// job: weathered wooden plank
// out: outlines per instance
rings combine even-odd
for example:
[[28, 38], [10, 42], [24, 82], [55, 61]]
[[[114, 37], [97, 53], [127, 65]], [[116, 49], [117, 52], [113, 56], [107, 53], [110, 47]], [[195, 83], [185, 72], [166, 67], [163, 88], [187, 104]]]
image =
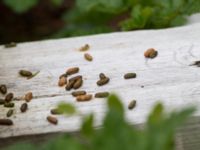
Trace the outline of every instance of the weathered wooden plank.
[[[194, 60], [200, 59], [200, 22], [189, 26], [160, 30], [139, 31], [133, 32], [105, 34], [93, 36], [82, 37], [56, 40], [52, 40], [20, 44], [15, 48], [5, 49], [2, 45], [0, 48], [0, 84], [7, 84], [9, 92], [14, 92], [17, 97], [23, 96], [27, 91], [32, 91], [35, 97], [29, 104], [29, 110], [25, 113], [20, 113], [19, 107], [22, 101], [17, 101], [16, 113], [12, 118], [14, 122], [14, 126], [10, 127], [0, 127], [0, 138], [15, 136], [50, 133], [48, 132], [78, 131], [80, 124], [80, 116], [75, 116], [71, 117], [59, 116], [59, 124], [56, 126], [49, 124], [46, 120], [46, 116], [50, 113], [49, 110], [54, 107], [61, 101], [74, 103], [83, 115], [92, 112], [96, 114], [96, 126], [101, 126], [101, 121], [106, 111], [105, 104], [105, 99], [94, 99], [90, 102], [78, 103], [75, 100], [65, 89], [57, 86], [58, 78], [60, 74], [64, 73], [67, 68], [75, 66], [80, 66], [80, 72], [84, 77], [84, 83], [81, 89], [84, 89], [93, 94], [98, 91], [111, 91], [119, 94], [126, 108], [127, 120], [132, 123], [143, 123], [152, 106], [159, 101], [163, 102], [169, 110], [179, 109], [187, 105], [195, 105], [199, 107], [200, 103], [200, 94], [199, 90], [200, 84], [200, 68], [189, 66]], [[24, 79], [17, 74], [20, 69], [26, 69], [40, 72], [37, 76], [29, 80]], [[86, 61], [83, 56], [84, 53], [78, 51], [77, 49], [87, 43], [91, 45], [89, 52], [95, 59], [91, 62]], [[97, 87], [96, 83], [99, 72], [103, 72], [111, 78], [110, 83], [102, 87]], [[142, 54], [149, 47], [155, 47], [159, 53], [158, 57], [152, 60], [146, 60]], [[123, 75], [128, 72], [137, 72], [137, 78], [130, 80], [124, 80]], [[138, 101], [136, 109], [129, 111], [127, 105], [133, 98]], [[0, 106], [0, 117], [5, 118], [7, 109]], [[197, 117], [200, 112], [195, 113]]]

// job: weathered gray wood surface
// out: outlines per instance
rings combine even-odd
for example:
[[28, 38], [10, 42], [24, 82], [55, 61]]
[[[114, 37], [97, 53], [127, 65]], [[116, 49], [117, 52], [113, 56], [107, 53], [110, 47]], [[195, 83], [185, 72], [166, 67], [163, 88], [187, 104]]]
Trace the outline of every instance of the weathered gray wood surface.
[[[15, 48], [6, 49], [0, 45], [0, 84], [7, 84], [9, 92], [14, 92], [16, 97], [22, 97], [27, 91], [32, 91], [35, 97], [29, 104], [29, 110], [25, 113], [20, 113], [19, 107], [24, 101], [16, 101], [16, 113], [12, 118], [15, 124], [10, 127], [6, 127], [0, 126], [0, 138], [27, 135], [43, 134], [47, 133], [69, 131], [67, 132], [78, 131], [80, 124], [80, 117], [76, 116], [69, 117], [63, 116], [58, 116], [59, 122], [57, 126], [49, 124], [46, 120], [46, 116], [50, 114], [49, 110], [62, 101], [74, 103], [82, 114], [87, 114], [92, 112], [96, 114], [96, 126], [101, 125], [101, 121], [106, 111], [105, 104], [105, 99], [94, 99], [89, 102], [78, 103], [65, 89], [57, 86], [58, 78], [60, 74], [64, 73], [67, 68], [75, 66], [80, 67], [80, 72], [84, 77], [84, 85], [80, 88], [86, 90], [92, 94], [98, 91], [109, 91], [117, 93], [122, 99], [126, 109], [127, 118], [129, 122], [138, 124], [144, 122], [147, 115], [153, 105], [161, 100], [169, 110], [179, 109], [188, 105], [195, 105], [200, 108], [200, 68], [189, 65], [196, 60], [200, 60], [200, 23], [196, 23], [188, 26], [162, 30], [136, 31], [137, 32], [118, 33], [65, 39], [44, 41], [20, 44]], [[84, 58], [82, 52], [78, 51], [78, 48], [87, 43], [92, 47], [88, 52], [94, 57], [94, 62], [87, 62]], [[26, 69], [40, 72], [37, 76], [29, 80], [24, 79], [17, 74], [20, 69]], [[110, 83], [102, 87], [97, 87], [96, 83], [99, 72], [103, 72], [111, 78]], [[159, 53], [158, 57], [152, 60], [146, 60], [143, 55], [143, 52], [150, 47], [157, 49]], [[137, 72], [137, 78], [132, 80], [124, 80], [123, 75], [128, 72]], [[136, 109], [129, 111], [126, 107], [131, 99], [136, 99], [138, 103]], [[180, 149], [185, 149], [185, 142], [189, 140], [182, 140], [185, 135], [178, 138]], [[193, 144], [190, 144], [190, 150], [194, 145], [200, 146], [200, 138], [197, 134], [196, 138], [192, 140]], [[0, 118], [6, 118], [6, 111], [9, 109], [0, 106]], [[199, 121], [196, 121], [187, 128], [194, 126], [198, 129]], [[194, 116], [199, 116], [200, 112], [198, 110]]]

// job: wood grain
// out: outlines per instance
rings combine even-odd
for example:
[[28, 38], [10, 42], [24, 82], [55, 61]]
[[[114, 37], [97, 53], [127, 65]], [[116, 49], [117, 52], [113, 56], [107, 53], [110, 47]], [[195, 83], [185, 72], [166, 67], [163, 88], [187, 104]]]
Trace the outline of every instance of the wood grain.
[[[160, 101], [164, 103], [168, 111], [181, 109], [183, 106], [194, 105], [200, 108], [200, 68], [189, 65], [196, 60], [200, 60], [200, 23], [196, 23], [188, 26], [161, 30], [156, 30], [116, 33], [64, 39], [24, 43], [19, 44], [16, 48], [11, 48], [7, 49], [0, 45], [0, 84], [7, 84], [9, 92], [13, 92], [17, 98], [23, 96], [28, 92], [32, 91], [34, 96], [32, 101], [29, 104], [29, 110], [25, 113], [21, 113], [19, 108], [23, 101], [16, 101], [16, 110], [15, 114], [12, 118], [14, 122], [14, 126], [10, 127], [0, 127], [0, 138], [50, 133], [55, 132], [62, 132], [66, 131], [70, 132], [79, 130], [81, 118], [80, 116], [73, 116], [69, 117], [63, 116], [58, 117], [59, 122], [57, 126], [47, 123], [46, 116], [50, 114], [50, 109], [55, 107], [61, 101], [69, 102], [75, 104], [80, 112], [84, 115], [92, 112], [96, 114], [96, 126], [100, 126], [101, 122], [106, 110], [105, 103], [105, 99], [94, 99], [89, 102], [77, 103], [72, 95], [64, 89], [57, 86], [59, 76], [63, 73], [70, 67], [80, 67], [79, 74], [83, 75], [84, 83], [80, 90], [85, 90], [89, 93], [93, 94], [97, 92], [108, 91], [116, 93], [121, 97], [125, 107], [127, 119], [130, 123], [139, 124], [144, 122], [149, 112], [154, 104]], [[30, 80], [20, 77], [17, 72], [21, 69], [26, 69], [34, 72], [41, 71], [38, 75]], [[98, 88], [96, 84], [99, 72], [104, 72], [110, 79], [109, 84]], [[93, 61], [89, 62], [84, 59], [84, 53], [77, 49], [87, 43], [91, 46], [89, 52], [93, 57]], [[152, 47], [158, 51], [157, 58], [150, 60], [144, 58], [143, 54], [145, 50]], [[137, 72], [137, 79], [124, 80], [123, 75], [129, 72]], [[128, 110], [128, 105], [131, 99], [137, 99], [137, 107], [133, 110]], [[5, 118], [8, 109], [0, 106], [0, 117]], [[198, 110], [194, 116], [199, 116], [200, 112]], [[0, 94], [0, 99], [4, 96]], [[197, 127], [200, 122], [196, 122]], [[200, 143], [199, 141], [192, 145]]]

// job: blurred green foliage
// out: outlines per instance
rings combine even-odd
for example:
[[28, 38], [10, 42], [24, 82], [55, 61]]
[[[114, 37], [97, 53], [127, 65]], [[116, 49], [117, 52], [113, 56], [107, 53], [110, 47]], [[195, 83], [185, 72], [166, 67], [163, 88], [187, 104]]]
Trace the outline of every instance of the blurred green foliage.
[[[144, 129], [139, 129], [131, 125], [126, 122], [124, 108], [119, 98], [112, 94], [108, 99], [107, 104], [108, 110], [105, 116], [102, 127], [98, 129], [94, 130], [94, 124], [95, 116], [91, 114], [85, 117], [84, 117], [80, 133], [79, 138], [73, 136], [67, 135], [60, 137], [53, 139], [55, 140], [50, 141], [45, 144], [40, 146], [36, 146], [28, 144], [20, 144], [12, 146], [8, 150], [64, 150], [126, 150], [175, 150], [175, 132], [176, 128], [183, 124], [190, 115], [194, 112], [194, 108], [188, 108], [181, 110], [183, 111], [169, 113], [165, 113], [162, 104], [157, 104], [152, 111], [149, 116]], [[71, 114], [73, 108], [73, 112], [75, 112], [74, 107], [68, 104], [62, 104], [58, 106], [62, 109], [67, 109], [66, 114]]]
[[[142, 29], [154, 29], [171, 27], [178, 26], [182, 25], [187, 22], [187, 16], [200, 11], [200, 0], [75, 0], [75, 6], [71, 10], [66, 12], [63, 16], [63, 18], [66, 22], [66, 25], [59, 31], [53, 35], [54, 38], [85, 35], [88, 34], [92, 34], [110, 32], [118, 30], [126, 31]], [[40, 0], [3, 0], [5, 4], [17, 13], [23, 13], [27, 11], [36, 5]], [[64, 0], [48, 0], [56, 6], [62, 5]], [[124, 16], [121, 18], [119, 17]]]
[[[106, 32], [110, 32], [115, 30], [108, 24], [114, 19], [118, 17], [122, 14], [125, 14], [125, 18], [117, 22], [117, 27], [120, 29], [125, 31], [141, 29], [151, 29], [164, 28], [182, 25], [187, 21], [187, 16], [200, 11], [200, 0], [76, 0], [74, 8], [70, 12], [65, 14], [63, 18], [67, 23], [65, 27], [61, 29], [58, 33], [54, 34], [54, 37], [62, 37], [79, 35], [92, 34]], [[20, 13], [25, 12], [37, 4], [40, 0], [3, 0], [5, 4], [12, 8], [15, 12]], [[58, 6], [62, 4], [63, 0], [50, 0], [54, 5]]]

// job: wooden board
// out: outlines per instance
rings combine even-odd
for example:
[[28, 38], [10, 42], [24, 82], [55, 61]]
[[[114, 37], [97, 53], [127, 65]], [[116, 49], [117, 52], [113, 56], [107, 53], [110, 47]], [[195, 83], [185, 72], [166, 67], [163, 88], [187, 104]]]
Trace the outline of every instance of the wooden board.
[[[12, 117], [14, 124], [12, 127], [0, 126], [0, 138], [3, 138], [16, 136], [41, 134], [53, 132], [61, 132], [66, 131], [70, 132], [79, 130], [81, 118], [77, 116], [68, 117], [64, 116], [58, 116], [59, 122], [57, 126], [50, 124], [46, 121], [46, 116], [50, 114], [49, 110], [57, 105], [61, 101], [74, 103], [82, 114], [96, 113], [96, 126], [100, 126], [101, 122], [106, 110], [105, 105], [106, 99], [94, 99], [89, 102], [78, 103], [65, 89], [57, 86], [58, 78], [67, 68], [75, 66], [80, 67], [80, 73], [84, 78], [84, 83], [81, 88], [92, 94], [98, 91], [108, 91], [116, 93], [121, 97], [126, 109], [126, 115], [129, 122], [137, 124], [144, 122], [153, 105], [159, 101], [163, 102], [168, 110], [180, 109], [185, 106], [192, 105], [200, 107], [200, 94], [199, 90], [200, 84], [200, 68], [189, 65], [194, 61], [200, 59], [200, 22], [189, 26], [168, 29], [105, 34], [100, 35], [54, 40], [25, 43], [20, 44], [15, 48], [6, 49], [0, 45], [0, 83], [8, 85], [8, 91], [14, 93], [16, 97], [22, 97], [27, 91], [32, 91], [34, 95], [34, 99], [29, 104], [29, 110], [25, 113], [21, 113], [19, 108], [23, 101], [16, 101], [16, 114]], [[83, 56], [83, 52], [78, 51], [78, 48], [82, 46], [87, 43], [92, 47], [88, 52], [94, 57], [94, 61], [90, 62], [86, 61]], [[38, 75], [30, 80], [20, 77], [17, 72], [21, 69], [26, 69], [34, 72], [41, 71]], [[110, 84], [100, 87], [96, 85], [99, 72], [103, 72], [110, 77]], [[159, 54], [157, 58], [150, 60], [146, 60], [143, 55], [144, 51], [151, 47], [157, 49]], [[137, 72], [137, 78], [130, 80], [124, 80], [123, 75], [128, 72]], [[136, 109], [129, 111], [127, 105], [131, 99], [136, 99], [138, 103]], [[6, 112], [8, 109], [0, 105], [0, 118], [6, 118]], [[198, 110], [195, 115], [199, 116], [200, 112]], [[0, 95], [1, 99], [4, 96]]]

